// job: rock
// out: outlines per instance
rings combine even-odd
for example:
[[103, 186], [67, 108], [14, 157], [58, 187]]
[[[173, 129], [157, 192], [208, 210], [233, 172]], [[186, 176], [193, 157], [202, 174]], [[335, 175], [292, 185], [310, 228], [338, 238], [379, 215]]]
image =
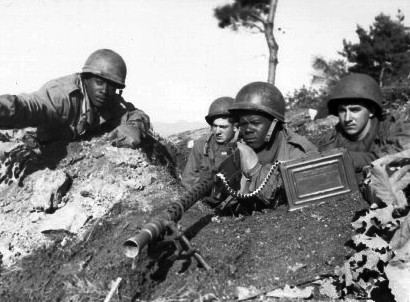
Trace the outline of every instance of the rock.
[[107, 158], [108, 161], [114, 164], [119, 165], [123, 165], [131, 167], [136, 167], [141, 166], [141, 159], [140, 157], [141, 153], [137, 150], [130, 149], [124, 148], [118, 148], [109, 146], [103, 149], [104, 154]]
[[57, 211], [53, 214], [48, 215], [48, 217], [44, 220], [39, 229], [41, 233], [46, 234], [50, 234], [60, 232], [66, 232], [74, 234], [78, 233], [79, 229], [85, 224], [88, 218], [84, 211], [81, 207], [74, 204], [68, 204]]
[[71, 180], [69, 176], [64, 172], [60, 170], [53, 170], [46, 169], [44, 170], [37, 171], [29, 176], [25, 182], [26, 186], [33, 188], [32, 189], [33, 193], [29, 201], [32, 206], [35, 210], [42, 210], [48, 212], [55, 210], [61, 202], [69, 187]]

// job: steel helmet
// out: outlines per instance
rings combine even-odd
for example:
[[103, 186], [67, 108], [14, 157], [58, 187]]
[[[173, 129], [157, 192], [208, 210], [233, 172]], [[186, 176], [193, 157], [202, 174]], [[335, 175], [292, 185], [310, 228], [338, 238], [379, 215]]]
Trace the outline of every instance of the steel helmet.
[[228, 111], [234, 114], [239, 111], [253, 111], [265, 113], [273, 117], [282, 122], [286, 121], [285, 120], [285, 101], [283, 96], [279, 89], [272, 84], [265, 82], [254, 82], [244, 86], [238, 93], [236, 97], [235, 101], [233, 105]]
[[234, 99], [230, 97], [220, 97], [213, 101], [209, 108], [209, 111], [207, 116], [205, 116], [205, 119], [209, 125], [212, 125], [214, 119], [219, 116], [227, 116], [229, 117], [233, 115], [227, 110], [234, 104]]
[[343, 100], [352, 99], [356, 99], [370, 102], [376, 105], [377, 110], [376, 115], [380, 116], [382, 109], [382, 94], [381, 89], [376, 81], [371, 77], [365, 74], [353, 73], [344, 77], [335, 85], [330, 94], [330, 98], [327, 103], [328, 110], [330, 114], [337, 116], [338, 114], [337, 109], [337, 105]]
[[118, 85], [118, 88], [123, 89], [125, 86], [125, 81], [127, 70], [125, 62], [121, 56], [117, 53], [112, 50], [108, 49], [99, 49], [92, 53], [87, 59], [82, 69], [82, 73], [90, 73], [96, 75], [112, 82]]

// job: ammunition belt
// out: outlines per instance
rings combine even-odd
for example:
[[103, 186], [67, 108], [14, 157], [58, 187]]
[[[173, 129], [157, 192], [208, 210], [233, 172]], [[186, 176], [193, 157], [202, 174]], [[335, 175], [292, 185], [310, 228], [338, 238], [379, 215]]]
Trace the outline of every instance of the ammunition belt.
[[276, 161], [272, 166], [264, 179], [259, 187], [254, 191], [250, 193], [244, 194], [240, 193], [232, 188], [227, 181], [225, 177], [222, 173], [218, 173], [216, 176], [221, 180], [225, 188], [231, 196], [232, 196], [238, 199], [246, 199], [254, 197], [258, 194], [264, 189], [268, 182], [270, 178], [278, 169], [280, 162]]

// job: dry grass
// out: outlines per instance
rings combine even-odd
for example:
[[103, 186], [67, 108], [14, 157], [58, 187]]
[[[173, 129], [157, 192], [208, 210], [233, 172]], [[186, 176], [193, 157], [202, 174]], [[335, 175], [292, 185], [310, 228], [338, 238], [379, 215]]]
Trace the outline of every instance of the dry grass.
[[74, 276], [68, 281], [64, 281], [65, 291], [65, 297], [63, 301], [64, 302], [100, 301], [103, 301], [105, 297], [108, 293], [109, 289], [104, 288], [102, 284], [92, 282], [86, 278], [79, 278], [78, 276]]

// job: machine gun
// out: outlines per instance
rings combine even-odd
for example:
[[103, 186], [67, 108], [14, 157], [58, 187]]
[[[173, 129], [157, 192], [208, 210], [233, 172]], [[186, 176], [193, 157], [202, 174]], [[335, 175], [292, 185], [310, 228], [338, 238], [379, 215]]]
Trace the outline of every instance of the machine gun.
[[[188, 210], [199, 200], [211, 192], [215, 176], [211, 173], [204, 173], [197, 184], [182, 196], [180, 200], [170, 204], [166, 210], [157, 216], [154, 217], [146, 224], [142, 228], [135, 236], [125, 241], [123, 245], [124, 254], [129, 258], [133, 258], [137, 257], [141, 249], [153, 242], [161, 240], [166, 233], [170, 231], [174, 233], [178, 231], [177, 223], [182, 217], [184, 213]], [[238, 181], [242, 173], [240, 163], [240, 154], [238, 149], [234, 149], [228, 158], [223, 161], [219, 167], [218, 172], [223, 174], [228, 182], [233, 186], [240, 185]], [[206, 269], [210, 268], [198, 253], [191, 248], [188, 240], [182, 233], [176, 236], [184, 245], [186, 245], [193, 255], [202, 265]]]

